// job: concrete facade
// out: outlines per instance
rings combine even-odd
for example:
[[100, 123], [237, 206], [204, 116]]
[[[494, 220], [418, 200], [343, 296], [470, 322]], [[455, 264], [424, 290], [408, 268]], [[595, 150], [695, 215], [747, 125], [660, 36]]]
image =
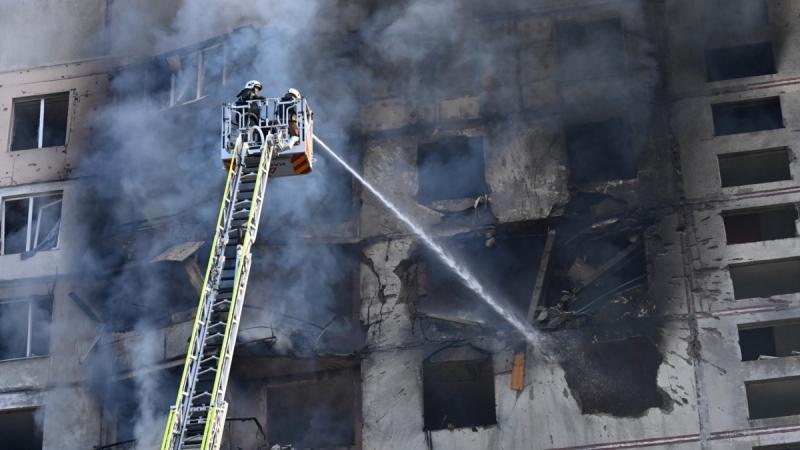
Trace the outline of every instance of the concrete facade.
[[[751, 330], [800, 324], [800, 265], [791, 265], [800, 254], [795, 130], [800, 127], [798, 5], [788, 0], [737, 0], [716, 23], [714, 1], [542, 0], [530, 4], [463, 2], [457, 9], [469, 17], [470, 45], [480, 41], [492, 54], [465, 69], [440, 66], [426, 80], [425, 59], [403, 54], [406, 68], [373, 55], [398, 51], [366, 38], [391, 13], [368, 1], [319, 12], [312, 44], [336, 48], [301, 75], [318, 93], [350, 86], [347, 77], [371, 73], [348, 103], [318, 104], [315, 126], [367, 179], [440, 242], [517, 315], [533, 323], [538, 341], [527, 342], [478, 298], [468, 292], [382, 204], [319, 157], [315, 180], [275, 180], [271, 186], [231, 376], [225, 449], [262, 449], [291, 442], [299, 449], [716, 449], [799, 448], [800, 400], [792, 384], [800, 375], [799, 340], [790, 334], [747, 334]], [[20, 299], [51, 298], [47, 352], [0, 360], [0, 424], [19, 411], [32, 416], [31, 449], [155, 449], [183, 362], [217, 197], [221, 174], [202, 148], [216, 143], [202, 120], [216, 121], [218, 103], [237, 90], [241, 71], [264, 69], [241, 55], [265, 24], [236, 21], [164, 44], [156, 33], [146, 35], [136, 58], [111, 57], [0, 73], [0, 202], [56, 191], [62, 194], [59, 240], [54, 249], [0, 256], [0, 306]], [[66, 139], [63, 146], [11, 151], [16, 100], [69, 92]], [[174, 99], [181, 58], [211, 45], [226, 48], [221, 85], [184, 104], [146, 102], [166, 92]], [[766, 42], [772, 44], [774, 72], [709, 82], [712, 51]], [[723, 134], [721, 105], [776, 98], [780, 118], [738, 117], [732, 126], [767, 123], [761, 130]], [[165, 129], [131, 118], [130, 143], [119, 143], [119, 128], [104, 119], [134, 111], [170, 116], [170, 154], [145, 136]], [[106, 167], [125, 168], [116, 209], [97, 187]], [[105, 2], [83, 32], [131, 13], [122, 2]], [[181, 2], [155, 2], [148, 28], [170, 23]], [[724, 183], [758, 170], [786, 174], [764, 183]], [[783, 204], [795, 209], [794, 221], [749, 216]], [[785, 159], [733, 161], [724, 158], [783, 148]], [[115, 209], [116, 219], [97, 229], [95, 206]], [[489, 395], [493, 413], [477, 409], [476, 391]], [[162, 173], [163, 155], [174, 156], [179, 173]], [[491, 378], [480, 385], [474, 367], [488, 363]], [[102, 153], [142, 151], [107, 163]], [[436, 379], [434, 369], [472, 363]], [[162, 198], [132, 182], [139, 173]], [[478, 165], [452, 162], [472, 150]], [[399, 19], [388, 35], [406, 39]], [[315, 86], [313, 78], [330, 74], [330, 86]], [[739, 33], [724, 23], [738, 18], [743, 24]], [[441, 164], [431, 152], [452, 155]], [[416, 98], [413, 83], [428, 91]], [[435, 424], [432, 411], [446, 411]], [[171, 86], [151, 86], [154, 78]]]

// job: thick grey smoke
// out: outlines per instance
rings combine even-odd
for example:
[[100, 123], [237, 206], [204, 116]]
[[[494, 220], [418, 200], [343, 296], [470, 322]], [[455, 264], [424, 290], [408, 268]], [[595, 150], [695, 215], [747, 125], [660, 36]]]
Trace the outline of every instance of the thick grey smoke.
[[[114, 100], [93, 119], [102, 137], [81, 168], [96, 180], [95, 204], [104, 206], [87, 211], [87, 220], [96, 236], [122, 236], [131, 243], [124, 248], [103, 245], [88, 252], [85, 264], [96, 269], [128, 265], [128, 269], [110, 272], [106, 281], [109, 316], [128, 317], [133, 309], [142, 315], [131, 318], [133, 329], [143, 334], [164, 323], [179, 303], [172, 292], [180, 280], [148, 264], [154, 255], [183, 240], [210, 240], [224, 176], [218, 160], [218, 103], [231, 100], [246, 79], [261, 79], [267, 95], [277, 96], [290, 87], [298, 87], [309, 98], [316, 113], [316, 131], [350, 160], [357, 162], [364, 137], [357, 133], [359, 105], [373, 98], [398, 97], [409, 99], [416, 110], [431, 107], [437, 99], [471, 95], [478, 97], [485, 111], [494, 113], [498, 122], [513, 125], [522, 103], [517, 74], [526, 68], [506, 64], [516, 60], [520, 48], [512, 36], [477, 18], [499, 6], [451, 0], [422, 0], [342, 6], [336, 3], [278, 1], [243, 4], [234, 1], [188, 0], [181, 2], [111, 2], [110, 26], [94, 38], [116, 54], [144, 56], [116, 74], [111, 87]], [[334, 286], [348, 280], [341, 261], [359, 261], [357, 250], [289, 243], [268, 255], [259, 255], [251, 279], [243, 333], [244, 340], [256, 341], [277, 334], [277, 351], [306, 356], [325, 349], [326, 337], [349, 320]], [[293, 236], [302, 236], [313, 222], [346, 229], [348, 212], [353, 210], [350, 177], [321, 155], [311, 176], [272, 180], [269, 187], [259, 242], [285, 242]], [[229, 65], [224, 86], [211, 92], [205, 103], [165, 108], [163, 97], [151, 95], [135, 65], [155, 63], [156, 68], [174, 68], [175, 56], [165, 53], [228, 33], [224, 41]], [[569, 115], [590, 107], [597, 114], [613, 110], [639, 117], [649, 117], [656, 66], [654, 57], [634, 63], [651, 69], [652, 77], [591, 98], [591, 104], [573, 102], [565, 111], [553, 110], [548, 113]], [[161, 433], [163, 411], [152, 412], [161, 388], [143, 381], [137, 385], [135, 400], [140, 406], [135, 429], [140, 441]], [[132, 351], [151, 363], [152, 342], [143, 339]], [[529, 1], [503, 1], [503, 12], [530, 8]], [[464, 168], [456, 161], [448, 163], [448, 173], [464, 173]], [[640, 14], [639, 6], [632, 6], [626, 14]], [[575, 60], [581, 62], [581, 47], [577, 47]], [[575, 64], [573, 70], [592, 70]], [[169, 74], [160, 83], [169, 84]], [[565, 74], [546, 74], [558, 78]]]

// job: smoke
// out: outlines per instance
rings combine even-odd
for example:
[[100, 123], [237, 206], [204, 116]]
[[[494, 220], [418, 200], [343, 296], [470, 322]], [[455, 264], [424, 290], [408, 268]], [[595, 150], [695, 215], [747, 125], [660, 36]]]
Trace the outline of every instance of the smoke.
[[[88, 234], [99, 237], [82, 262], [84, 266], [106, 272], [104, 299], [109, 317], [130, 317], [132, 309], [140, 313], [131, 328], [145, 334], [176, 310], [172, 287], [186, 285], [148, 261], [168, 247], [186, 240], [210, 240], [224, 178], [218, 156], [219, 102], [230, 101], [246, 79], [261, 79], [267, 96], [278, 96], [290, 87], [298, 87], [311, 102], [318, 132], [350, 162], [358, 162], [365, 139], [358, 131], [362, 104], [377, 98], [406, 98], [420, 117], [440, 100], [466, 95], [477, 98], [483, 112], [495, 114], [497, 122], [514, 129], [521, 109], [540, 105], [549, 114], [570, 116], [589, 108], [596, 117], [613, 113], [644, 117], [652, 106], [648, 89], [657, 77], [653, 75], [576, 103], [577, 94], [564, 93], [571, 105], [562, 111], [522, 91], [523, 77], [560, 79], [564, 76], [551, 66], [526, 67], [518, 59], [522, 51], [513, 34], [477, 17], [497, 6], [451, 0], [416, 0], [358, 6], [353, 4], [283, 1], [240, 3], [231, 1], [187, 0], [180, 2], [109, 2], [110, 26], [93, 36], [88, 46], [108, 48], [114, 55], [141, 56], [115, 74], [110, 85], [113, 101], [97, 112], [91, 124], [98, 132], [97, 141], [76, 175], [92, 177], [93, 187], [85, 214]], [[304, 355], [326, 350], [331, 330], [345, 329], [348, 312], [340, 310], [343, 299], [333, 287], [348, 281], [342, 260], [357, 266], [357, 252], [333, 247], [290, 243], [279, 248], [253, 267], [247, 305], [264, 307], [259, 311], [245, 310], [242, 338], [257, 340], [266, 337], [260, 330], [273, 330], [278, 338], [276, 351]], [[321, 224], [335, 236], [356, 230], [349, 213], [354, 210], [352, 180], [342, 169], [320, 155], [312, 175], [270, 181], [259, 242], [300, 241], [312, 224]], [[176, 50], [227, 34], [224, 38], [226, 65], [225, 86], [210, 86], [206, 96], [191, 103], [166, 108], [173, 73], [179, 83], [192, 63]], [[142, 443], [162, 432], [163, 419], [148, 412], [165, 386], [138, 380], [134, 394], [141, 407], [133, 430]], [[128, 349], [146, 367], [158, 359], [155, 340], [141, 338]], [[455, 158], [435, 171], [447, 172], [427, 186], [434, 192], [448, 182], [449, 174], [465, 173]], [[596, 51], [588, 41], [574, 47], [572, 71], [592, 70], [580, 63], [582, 52]], [[503, 11], [523, 10], [532, 6], [525, 0], [503, 2]], [[432, 139], [438, 136], [414, 125], [415, 138]], [[653, 55], [635, 63], [654, 73]], [[628, 8], [628, 16], [640, 13], [638, 6]]]

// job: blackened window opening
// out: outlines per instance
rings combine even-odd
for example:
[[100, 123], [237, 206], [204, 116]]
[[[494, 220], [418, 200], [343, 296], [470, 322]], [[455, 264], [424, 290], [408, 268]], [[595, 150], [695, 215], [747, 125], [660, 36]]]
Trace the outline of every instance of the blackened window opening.
[[708, 50], [706, 52], [707, 81], [719, 81], [747, 77], [759, 76], [777, 73], [773, 49], [771, 42], [765, 42], [734, 47]]
[[778, 148], [758, 151], [718, 155], [721, 184], [722, 187], [740, 186], [788, 180], [792, 179], [790, 169], [789, 148]]
[[632, 148], [627, 127], [624, 121], [620, 117], [603, 121], [568, 126], [565, 131], [567, 154], [569, 162], [569, 177], [571, 183], [577, 185], [623, 179], [637, 178], [638, 157]]
[[740, 102], [724, 103], [712, 105], [712, 112], [714, 124], [715, 135], [719, 136], [776, 129], [784, 128], [780, 99], [776, 97]]
[[743, 362], [756, 360], [760, 357], [784, 357], [800, 355], [800, 323], [781, 323], [767, 326], [757, 326], [749, 325], [739, 328], [739, 343]]
[[14, 100], [13, 105], [14, 115], [11, 151], [61, 146], [65, 145], [66, 139], [69, 102], [69, 93], [65, 92], [40, 97]]
[[491, 359], [488, 355], [485, 359], [473, 360], [432, 362], [427, 360], [423, 365], [424, 430], [435, 430], [492, 425], [497, 423], [495, 407], [494, 377]]
[[417, 159], [419, 187], [417, 197], [420, 202], [429, 203], [439, 200], [475, 198], [488, 192], [484, 172], [485, 168], [484, 159], [484, 140], [483, 136], [475, 137], [453, 136], [441, 139], [432, 143], [419, 145]]
[[800, 414], [800, 378], [785, 378], [759, 381], [747, 382], [745, 384], [749, 414], [749, 419], [759, 419], [788, 416]]
[[791, 259], [767, 261], [728, 266], [734, 290], [734, 299], [761, 297], [769, 297], [775, 295], [781, 295], [800, 292], [800, 259], [795, 258]]
[[356, 436], [355, 425], [355, 399], [357, 394], [353, 377], [341, 374], [325, 380], [270, 387], [267, 391], [267, 436], [269, 445], [290, 445], [298, 449], [339, 448], [355, 445]]
[[557, 33], [559, 64], [560, 72], [563, 79], [569, 81], [574, 81], [619, 74], [625, 70], [625, 61], [624, 38], [620, 19], [614, 18], [605, 20], [583, 23], [568, 21], [560, 22], [557, 27]]
[[735, 244], [797, 237], [796, 222], [798, 216], [797, 207], [793, 205], [783, 205], [781, 206], [743, 212], [723, 212], [723, 220], [726, 234], [727, 244]]
[[18, 450], [41, 450], [43, 444], [41, 427], [37, 425], [36, 414], [36, 410], [15, 410], [17, 411], [4, 412], [0, 413], [0, 435], [2, 439], [3, 448]]

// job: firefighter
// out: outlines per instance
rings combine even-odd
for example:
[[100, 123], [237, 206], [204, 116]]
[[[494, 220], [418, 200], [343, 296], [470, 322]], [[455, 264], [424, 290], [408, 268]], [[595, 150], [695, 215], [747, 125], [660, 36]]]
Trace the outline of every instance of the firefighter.
[[288, 125], [289, 140], [284, 147], [284, 149], [294, 147], [299, 141], [300, 137], [300, 133], [297, 108], [301, 98], [300, 92], [294, 88], [290, 88], [287, 92], [280, 100], [276, 111], [277, 119], [281, 122], [285, 119]]
[[237, 94], [235, 105], [238, 106], [245, 106], [249, 104], [249, 108], [245, 112], [247, 126], [256, 125], [260, 123], [261, 107], [255, 100], [264, 101], [265, 97], [259, 95], [263, 86], [258, 80], [251, 80], [246, 83], [244, 88]]

